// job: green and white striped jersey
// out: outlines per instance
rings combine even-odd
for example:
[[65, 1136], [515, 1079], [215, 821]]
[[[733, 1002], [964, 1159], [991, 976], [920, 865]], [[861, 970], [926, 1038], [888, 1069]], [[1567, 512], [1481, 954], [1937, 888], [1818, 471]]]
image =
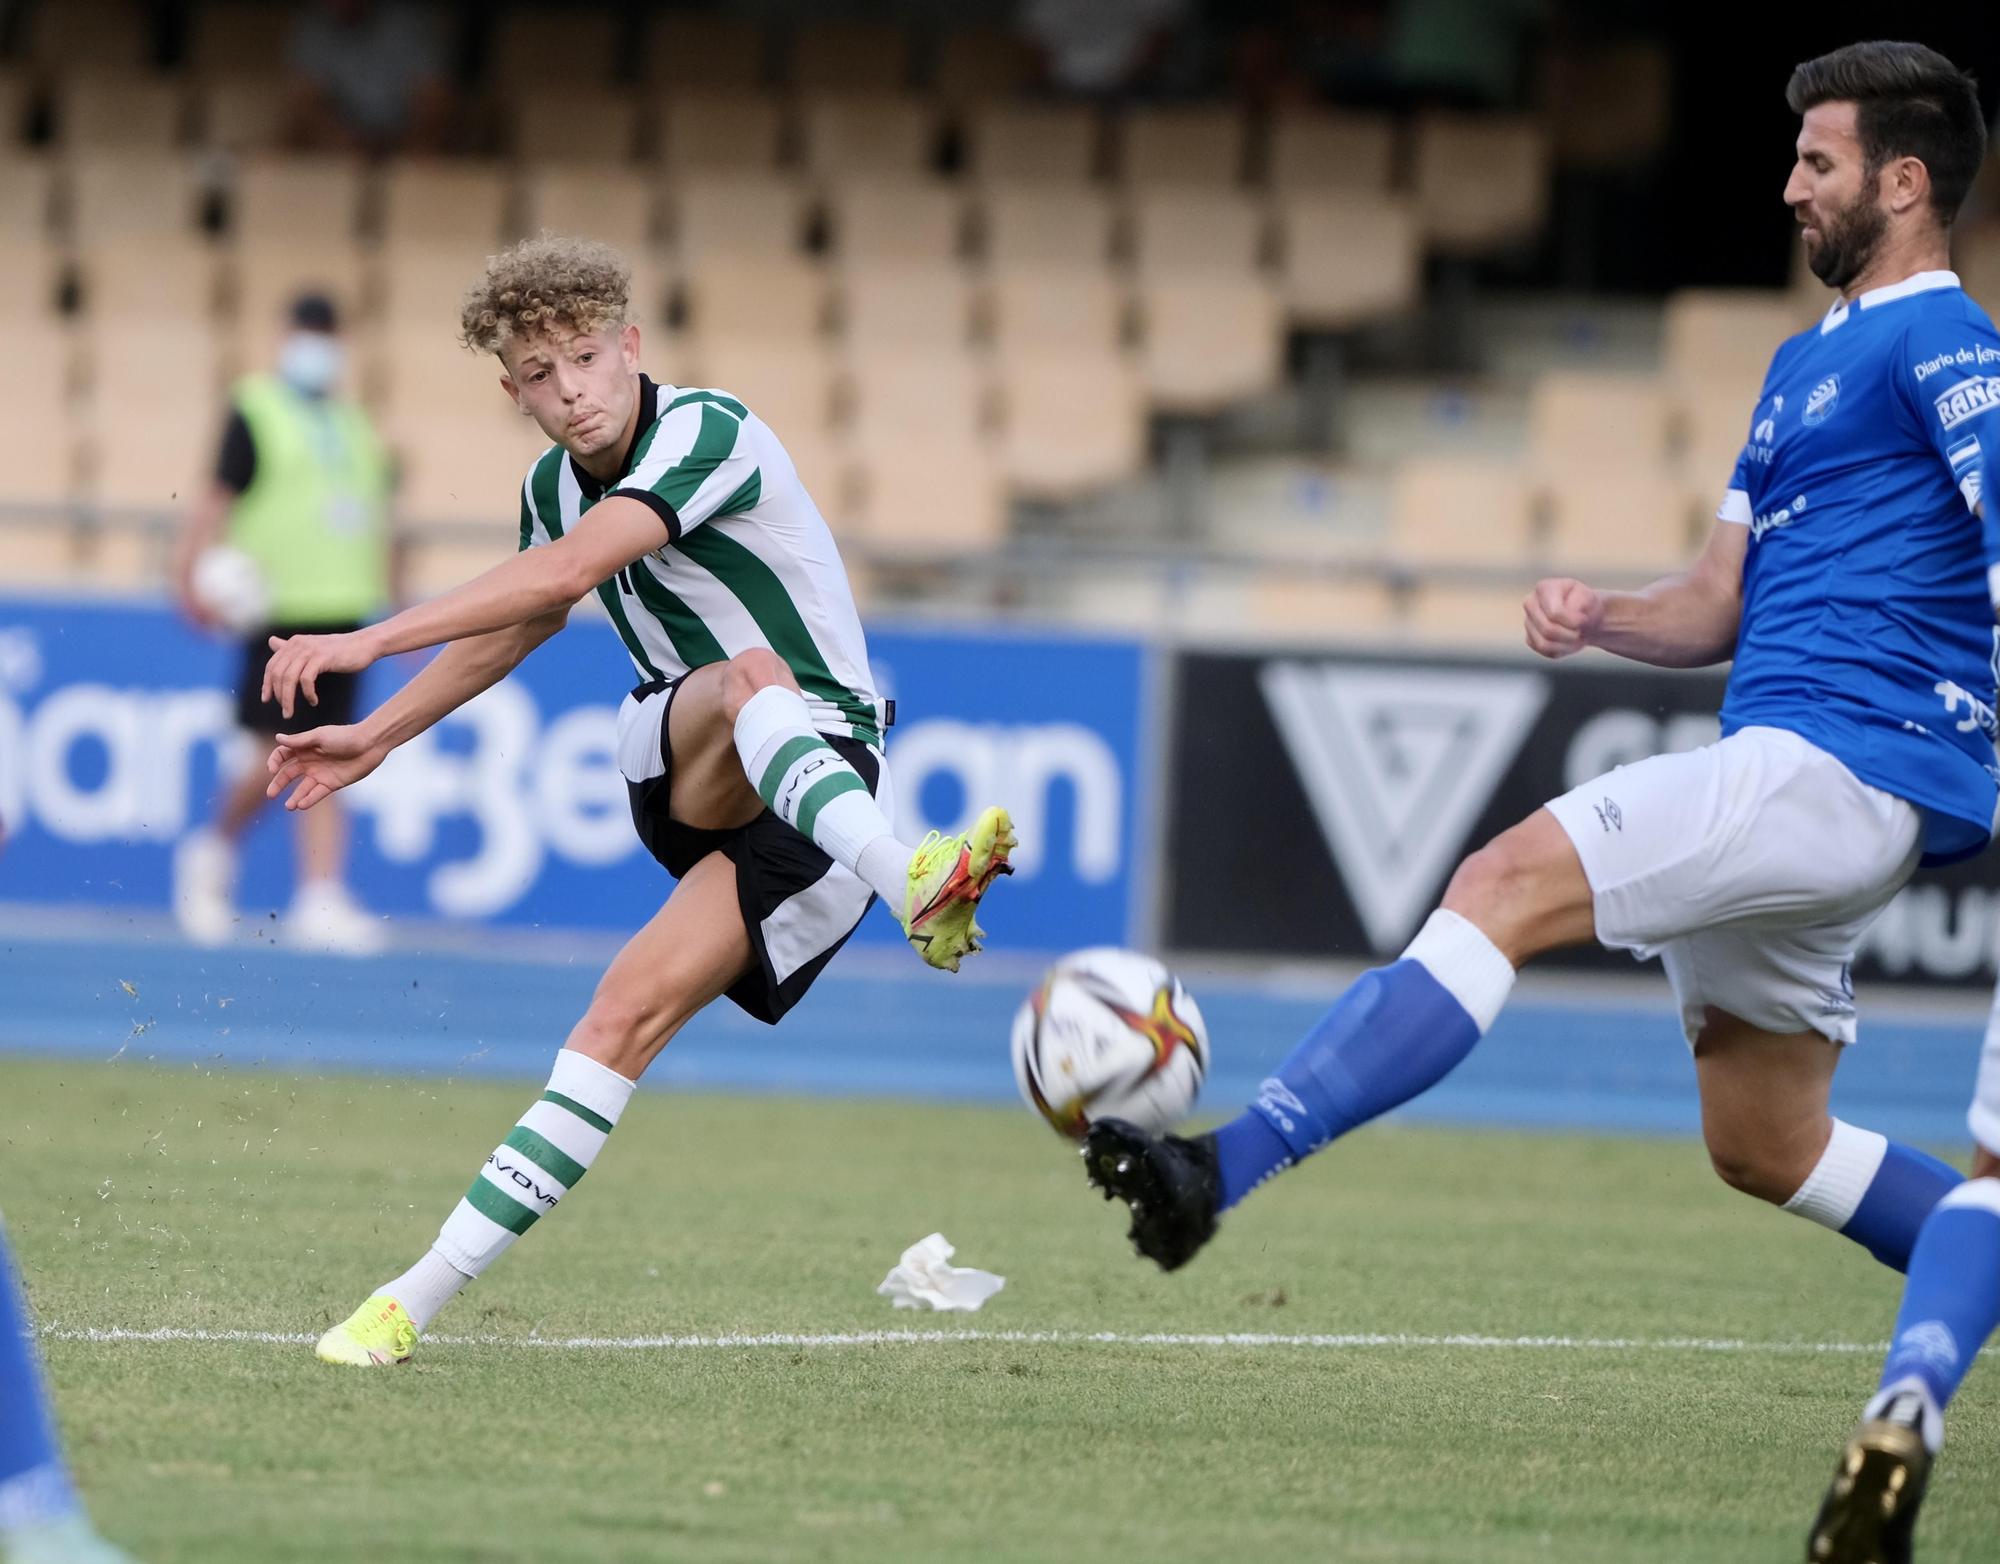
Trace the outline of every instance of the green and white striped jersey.
[[658, 385], [641, 375], [641, 414], [623, 476], [606, 487], [576, 467], [560, 447], [552, 447], [532, 467], [521, 489], [520, 546], [524, 550], [564, 536], [607, 493], [635, 498], [658, 511], [669, 541], [598, 587], [598, 594], [642, 679], [671, 678], [760, 646], [782, 657], [797, 679], [819, 731], [881, 746], [882, 711], [872, 683], [865, 640], [842, 561], [828, 528], [774, 432], [739, 401], [722, 391]]

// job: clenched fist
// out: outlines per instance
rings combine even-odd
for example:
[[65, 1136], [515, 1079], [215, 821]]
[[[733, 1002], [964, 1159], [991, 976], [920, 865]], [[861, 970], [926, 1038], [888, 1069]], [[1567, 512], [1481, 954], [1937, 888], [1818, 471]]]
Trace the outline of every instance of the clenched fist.
[[1524, 601], [1527, 644], [1539, 654], [1552, 659], [1568, 656], [1591, 644], [1591, 640], [1603, 616], [1604, 602], [1600, 592], [1572, 578], [1547, 578], [1539, 582]]

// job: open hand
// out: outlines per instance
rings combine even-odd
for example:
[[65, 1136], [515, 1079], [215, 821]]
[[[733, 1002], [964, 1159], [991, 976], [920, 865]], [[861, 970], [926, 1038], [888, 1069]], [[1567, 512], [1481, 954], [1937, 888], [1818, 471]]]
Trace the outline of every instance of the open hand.
[[330, 672], [358, 673], [376, 661], [366, 630], [330, 635], [303, 634], [287, 638], [272, 636], [269, 642], [274, 654], [265, 668], [262, 691], [264, 701], [276, 700], [285, 719], [292, 718], [298, 694], [303, 693], [308, 703], [318, 705], [316, 682], [319, 675]]
[[266, 765], [272, 776], [265, 795], [274, 799], [295, 782], [299, 784], [286, 801], [287, 810], [307, 810], [334, 792], [370, 774], [387, 754], [387, 750], [367, 740], [360, 725], [322, 727], [297, 734], [280, 734]]

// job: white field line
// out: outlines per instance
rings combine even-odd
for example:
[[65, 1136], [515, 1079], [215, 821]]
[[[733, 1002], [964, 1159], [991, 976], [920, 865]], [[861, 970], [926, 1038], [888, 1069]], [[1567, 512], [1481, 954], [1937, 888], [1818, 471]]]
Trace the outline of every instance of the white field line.
[[[688, 1334], [614, 1337], [467, 1336], [444, 1334], [424, 1338], [432, 1346], [530, 1348], [575, 1352], [595, 1351], [628, 1352], [760, 1349], [832, 1349], [967, 1343], [1070, 1346], [1079, 1345], [1270, 1350], [1463, 1349], [1629, 1353], [1663, 1352], [1762, 1355], [1876, 1354], [1885, 1351], [1888, 1343], [1777, 1341], [1684, 1337], [1662, 1338], [1382, 1334], [1325, 1334], [1037, 1331], [965, 1329], [887, 1330], [825, 1333]], [[306, 1333], [177, 1328], [72, 1327], [52, 1322], [42, 1325], [40, 1335], [54, 1341], [106, 1344], [174, 1344], [181, 1343], [304, 1346], [318, 1339]]]

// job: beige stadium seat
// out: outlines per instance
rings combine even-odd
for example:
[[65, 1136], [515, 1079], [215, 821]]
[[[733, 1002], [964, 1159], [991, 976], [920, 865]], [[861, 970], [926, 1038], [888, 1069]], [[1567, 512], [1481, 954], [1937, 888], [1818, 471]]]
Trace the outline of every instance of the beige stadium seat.
[[[517, 543], [521, 485], [532, 463], [549, 445], [532, 421], [510, 410], [494, 391], [494, 406], [483, 408], [461, 402], [442, 408], [434, 405], [400, 414], [392, 408], [383, 430], [397, 456], [400, 483], [397, 495], [398, 516], [416, 527], [431, 524], [486, 529], [499, 549]], [[465, 372], [474, 373], [468, 358]]]
[[[70, 396], [52, 394], [16, 400], [9, 408], [9, 445], [7, 465], [7, 501], [22, 505], [55, 505], [68, 502], [77, 494], [77, 411]], [[0, 572], [7, 568], [7, 533], [0, 533]]]
[[1284, 260], [1282, 289], [1287, 312], [1293, 323], [1324, 330], [1338, 330], [1405, 313], [1417, 303], [1421, 287], [1422, 241], [1415, 213], [1408, 203], [1385, 195], [1311, 193], [1282, 197], [1278, 216]]
[[495, 25], [487, 67], [488, 79], [505, 97], [512, 89], [535, 88], [558, 82], [577, 87], [609, 83], [618, 63], [618, 18], [608, 6], [572, 3], [528, 9], [518, 8], [503, 12]]
[[1396, 172], [1397, 128], [1390, 117], [1306, 110], [1285, 110], [1272, 125], [1267, 153], [1266, 182], [1278, 193], [1338, 191], [1386, 194], [1393, 186]]
[[764, 34], [754, 23], [708, 12], [664, 11], [651, 16], [645, 44], [645, 81], [666, 88], [753, 90], [764, 84], [767, 49]]
[[1658, 43], [1634, 42], [1591, 48], [1557, 48], [1548, 54], [1545, 97], [1551, 111], [1555, 159], [1564, 168], [1615, 171], [1627, 169], [1658, 153], [1665, 144], [1672, 120], [1672, 66], [1666, 48]]
[[1066, 351], [1050, 349], [999, 362], [1002, 426], [1000, 452], [1005, 477], [1014, 493], [1037, 500], [1065, 501], [1123, 480], [1140, 471], [1146, 457], [1147, 426], [1138, 377], [1128, 362], [1116, 353], [1072, 348]]
[[408, 332], [422, 339], [433, 334], [456, 337], [463, 297], [481, 276], [490, 246], [475, 242], [427, 240], [385, 244], [376, 265], [382, 317], [394, 332]]
[[0, 66], [0, 153], [10, 157], [17, 151], [26, 131], [26, 121], [30, 99], [25, 79], [19, 71]]
[[55, 168], [48, 160], [39, 157], [9, 156], [0, 159], [0, 236], [15, 242], [40, 241], [49, 234], [54, 213]]
[[772, 95], [692, 89], [671, 94], [661, 110], [662, 153], [665, 164], [676, 176], [770, 172], [777, 167], [783, 150], [785, 125], [782, 103]]
[[1533, 583], [1524, 576], [1518, 580], [1482, 585], [1443, 581], [1419, 583], [1407, 607], [1404, 623], [1410, 639], [1433, 645], [1511, 650], [1525, 645], [1525, 598]]
[[1398, 600], [1384, 582], [1366, 577], [1335, 577], [1274, 571], [1257, 576], [1245, 607], [1237, 614], [1237, 626], [1262, 636], [1334, 644], [1383, 639], [1399, 631], [1402, 621]]
[[1232, 104], [1141, 108], [1131, 109], [1120, 126], [1119, 175], [1130, 186], [1186, 184], [1227, 188], [1243, 183], [1248, 129], [1242, 110]]
[[1134, 261], [1141, 275], [1165, 277], [1189, 274], [1249, 277], [1262, 266], [1267, 219], [1259, 204], [1246, 194], [1221, 190], [1153, 189], [1135, 192], [1130, 206]]
[[1533, 556], [1536, 538], [1533, 489], [1527, 470], [1519, 463], [1489, 457], [1416, 457], [1401, 464], [1392, 480], [1390, 550], [1397, 559], [1418, 564], [1445, 565], [1521, 566]]
[[72, 75], [57, 84], [54, 94], [58, 140], [70, 150], [142, 149], [159, 151], [178, 144], [187, 119], [187, 96], [179, 80], [141, 73], [113, 74], [92, 72]]
[[1531, 450], [1539, 465], [1554, 473], [1568, 466], [1601, 466], [1621, 464], [1651, 472], [1664, 466], [1672, 420], [1672, 401], [1665, 387], [1653, 377], [1582, 371], [1555, 371], [1540, 376], [1532, 391], [1529, 414]]
[[267, 74], [287, 57], [290, 36], [296, 20], [293, 8], [263, 0], [204, 0], [194, 11], [187, 53], [187, 68], [198, 78]]
[[93, 393], [89, 403], [90, 495], [98, 504], [118, 508], [169, 510], [182, 506], [211, 469], [222, 420], [219, 342], [209, 329], [180, 322], [146, 321], [93, 331]]
[[395, 244], [415, 240], [453, 240], [489, 248], [505, 236], [508, 199], [507, 174], [496, 165], [411, 159], [389, 165], [382, 177], [382, 233], [385, 243]]
[[64, 403], [79, 382], [79, 346], [75, 329], [67, 318], [44, 312], [32, 314], [0, 315], [0, 329], [4, 329], [11, 359], [21, 367], [23, 382], [37, 386], [35, 397], [20, 397], [10, 401], [10, 410]]
[[989, 551], [1003, 542], [1007, 523], [1006, 495], [998, 463], [988, 446], [971, 441], [956, 446], [928, 441], [912, 444], [894, 442], [882, 448], [859, 443], [855, 448], [858, 488], [854, 533], [872, 549], [899, 561], [944, 559]]
[[417, 600], [432, 598], [472, 579], [512, 556], [518, 544], [518, 532], [499, 525], [490, 528], [422, 537], [409, 543], [406, 589]]
[[94, 245], [84, 250], [78, 259], [84, 310], [95, 323], [121, 321], [135, 318], [208, 321], [217, 314], [220, 297], [220, 268], [217, 253], [204, 239], [191, 234], [161, 235], [142, 245], [129, 242]]
[[903, 179], [856, 178], [843, 181], [828, 197], [827, 208], [832, 223], [834, 247], [846, 266], [876, 262], [951, 261], [961, 254], [967, 213], [964, 196], [958, 187], [940, 182]]
[[1757, 377], [1746, 381], [1738, 375], [1677, 381], [1675, 391], [1682, 440], [1680, 468], [1685, 480], [1704, 500], [1711, 515], [1729, 484], [1737, 461], [1748, 439], [1761, 384]]
[[137, 70], [149, 63], [154, 40], [144, 0], [48, 0], [27, 8], [24, 54], [43, 68], [60, 71], [83, 59], [98, 69]]
[[712, 259], [739, 256], [761, 261], [795, 257], [801, 254], [805, 208], [797, 186], [774, 175], [758, 178], [712, 174], [684, 179], [673, 187], [668, 197], [669, 228], [675, 252], [686, 265], [702, 264]]
[[901, 443], [936, 443], [949, 446], [984, 440], [993, 424], [993, 399], [989, 383], [979, 366], [966, 356], [931, 353], [900, 344], [850, 352], [847, 359], [851, 388], [850, 424], [858, 446], [885, 451]]
[[284, 82], [271, 77], [230, 76], [209, 81], [200, 88], [198, 113], [200, 145], [232, 153], [262, 153], [276, 150], [285, 143], [288, 111]]
[[971, 334], [973, 291], [966, 272], [951, 264], [893, 264], [884, 262], [859, 268], [845, 275], [839, 292], [842, 333], [847, 342], [857, 347], [893, 346], [909, 349], [926, 349], [944, 356], [965, 350]]
[[1001, 354], [1020, 357], [1043, 351], [1115, 351], [1122, 347], [1128, 335], [1130, 304], [1122, 285], [1106, 270], [1022, 266], [996, 272], [989, 288], [994, 343]]
[[83, 242], [194, 231], [202, 187], [194, 161], [171, 153], [115, 152], [76, 153], [68, 158], [66, 171], [68, 227], [72, 236]]
[[230, 185], [230, 228], [240, 238], [272, 238], [296, 242], [351, 243], [358, 233], [365, 174], [360, 161], [343, 157], [264, 155], [245, 158], [238, 164]]
[[455, 332], [410, 333], [388, 335], [383, 341], [380, 369], [383, 415], [407, 437], [428, 416], [490, 421], [496, 414], [526, 422], [498, 384], [500, 369], [495, 359], [478, 356], [460, 346]]
[[1435, 250], [1463, 254], [1486, 253], [1535, 236], [1546, 220], [1549, 196], [1550, 152], [1547, 130], [1534, 120], [1479, 117], [1436, 112], [1423, 115], [1416, 124], [1413, 153], [1415, 194], [1427, 237]]
[[1104, 268], [1111, 254], [1115, 216], [1111, 200], [1100, 191], [1086, 186], [1000, 183], [987, 186], [977, 198], [981, 252], [996, 270], [1016, 265]]
[[795, 88], [806, 91], [833, 89], [863, 92], [895, 92], [907, 86], [911, 78], [909, 32], [893, 25], [861, 22], [823, 21], [806, 23], [797, 30], [790, 44], [788, 78]]
[[1187, 276], [1142, 283], [1137, 300], [1141, 324], [1140, 366], [1148, 398], [1159, 410], [1204, 415], [1265, 391], [1278, 382], [1282, 366], [1283, 324], [1280, 304], [1270, 285], [1251, 277]]
[[625, 89], [605, 86], [585, 92], [573, 88], [526, 87], [506, 97], [500, 114], [514, 155], [524, 162], [552, 162], [616, 164], [632, 161], [639, 148], [642, 129], [641, 102], [635, 94]]
[[0, 229], [0, 277], [7, 281], [0, 289], [0, 319], [9, 331], [56, 324], [63, 281], [72, 273], [62, 253], [42, 237], [31, 233], [14, 234]]
[[[2000, 308], [2000, 213], [1994, 213], [1984, 221], [1956, 233], [1954, 245], [1954, 264], [1966, 292], [1991, 312]], [[1989, 162], [1989, 167], [2000, 160], [1996, 159]], [[1822, 299], [1822, 313], [1826, 303]]]
[[1546, 490], [1548, 523], [1547, 552], [1551, 566], [1558, 571], [1587, 575], [1620, 572], [1648, 579], [1686, 565], [1692, 553], [1696, 513], [1686, 486], [1670, 475], [1615, 466], [1569, 468], [1551, 477]]
[[331, 297], [348, 327], [357, 324], [363, 316], [366, 276], [363, 254], [351, 241], [345, 244], [256, 237], [239, 242], [226, 257], [242, 363], [253, 367], [266, 364], [286, 329], [285, 316], [295, 298], [308, 291]]
[[0, 588], [74, 586], [85, 572], [80, 530], [65, 520], [47, 520], [32, 522], [0, 522]]
[[1755, 392], [1779, 344], [1804, 326], [1798, 301], [1782, 290], [1687, 290], [1678, 291], [1667, 299], [1664, 321], [1664, 368], [1672, 380], [1696, 381], [1727, 377], [1749, 382]]
[[977, 29], [952, 33], [940, 41], [931, 87], [940, 100], [951, 105], [962, 105], [984, 99], [1000, 99], [1019, 93], [1032, 81], [1036, 67], [1032, 48], [1011, 32]]
[[655, 181], [641, 170], [590, 165], [538, 165], [527, 170], [523, 177], [524, 229], [531, 234], [545, 229], [559, 234], [582, 235], [614, 245], [630, 257], [650, 247], [658, 230], [659, 198]]
[[166, 585], [171, 532], [167, 526], [112, 522], [89, 528], [84, 535], [84, 566], [93, 587], [122, 590], [159, 589]]
[[827, 314], [828, 285], [824, 273], [802, 259], [786, 257], [719, 256], [696, 260], [680, 278], [687, 331], [696, 338], [760, 339], [783, 344], [805, 346], [822, 340]]
[[804, 99], [799, 110], [804, 165], [823, 180], [851, 175], [915, 177], [929, 171], [935, 161], [938, 133], [936, 110], [927, 100], [884, 93], [862, 94], [849, 91], [824, 91]]
[[1095, 178], [1099, 159], [1100, 127], [1094, 109], [1084, 104], [1026, 103], [984, 103], [969, 111], [964, 126], [968, 169], [978, 180], [1083, 184]]

